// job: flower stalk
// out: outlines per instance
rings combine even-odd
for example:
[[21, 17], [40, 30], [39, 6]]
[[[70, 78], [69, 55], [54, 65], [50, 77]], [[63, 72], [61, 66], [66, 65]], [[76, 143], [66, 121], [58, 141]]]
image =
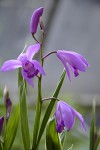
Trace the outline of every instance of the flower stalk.
[[[36, 111], [34, 123], [33, 136], [33, 141], [32, 150], [36, 150], [38, 146], [37, 144], [37, 140], [39, 128], [41, 114], [42, 102], [42, 91], [41, 87], [42, 81], [42, 75], [40, 75], [40, 77], [38, 79], [38, 100], [36, 106]], [[41, 66], [43, 67], [42, 52], [43, 41], [44, 37], [44, 33], [43, 32], [42, 42], [41, 40], [40, 49], [40, 56]]]

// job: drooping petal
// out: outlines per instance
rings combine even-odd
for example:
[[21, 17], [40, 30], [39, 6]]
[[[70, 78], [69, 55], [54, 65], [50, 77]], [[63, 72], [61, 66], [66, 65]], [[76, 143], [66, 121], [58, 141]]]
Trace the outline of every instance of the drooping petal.
[[79, 119], [84, 130], [86, 130], [84, 120], [83, 116], [78, 112], [74, 109], [72, 108], [71, 108], [73, 112], [78, 118]]
[[39, 71], [42, 75], [46, 75], [43, 68], [40, 63], [36, 60], [32, 60], [31, 62], [32, 62], [35, 68], [39, 70]]
[[36, 9], [32, 15], [30, 25], [30, 31], [33, 35], [34, 34], [36, 33], [39, 21], [39, 20], [43, 13], [43, 7], [39, 7], [41, 8]]
[[60, 50], [59, 49], [57, 53], [63, 57], [63, 59], [65, 59], [68, 64], [69, 64], [74, 68], [84, 72], [86, 71], [86, 65], [83, 61], [83, 60], [79, 58], [81, 57], [78, 57], [77, 53], [68, 51]]
[[60, 59], [64, 66], [66, 70], [69, 80], [71, 81], [71, 77], [69, 69], [67, 64], [63, 57], [58, 53], [57, 54], [58, 58]]
[[25, 52], [24, 55], [22, 52], [17, 59], [18, 60], [23, 63], [26, 63], [24, 62], [28, 61], [28, 59]]
[[65, 102], [61, 101], [60, 102], [60, 106], [61, 110], [64, 123], [64, 124], [67, 129], [67, 131], [71, 130], [73, 128], [75, 120], [75, 118], [69, 106], [68, 105], [67, 106]]
[[26, 55], [29, 60], [31, 60], [36, 53], [40, 50], [40, 44], [37, 44], [29, 46], [26, 52]]
[[[68, 104], [66, 102], [67, 106], [69, 106], [75, 116], [77, 116], [81, 123], [82, 127], [86, 130], [84, 122], [84, 119], [82, 115], [72, 107]], [[64, 102], [63, 101], [63, 103], [64, 103]]]
[[17, 68], [22, 67], [22, 63], [18, 60], [11, 60], [4, 62], [4, 63], [2, 67], [1, 66], [1, 71], [5, 72], [6, 71], [13, 70]]
[[25, 80], [34, 88], [34, 86], [32, 78], [28, 78], [27, 75], [27, 74], [22, 68], [22, 75]]

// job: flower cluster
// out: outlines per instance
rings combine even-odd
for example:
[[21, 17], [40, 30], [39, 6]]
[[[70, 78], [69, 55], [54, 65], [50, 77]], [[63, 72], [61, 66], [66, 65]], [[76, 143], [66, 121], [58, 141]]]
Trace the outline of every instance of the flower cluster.
[[[42, 33], [44, 32], [44, 26], [42, 21], [41, 18], [43, 14], [43, 7], [39, 7], [41, 8], [36, 9], [32, 15], [30, 25], [30, 32], [32, 33], [33, 37], [38, 43], [34, 45], [31, 45], [27, 48], [26, 53], [22, 53], [17, 57], [19, 58], [12, 60], [5, 61], [1, 68], [1, 71], [4, 72], [18, 68], [22, 67], [22, 72], [21, 72], [23, 77], [27, 82], [29, 84], [34, 88], [33, 79], [36, 75], [38, 78], [43, 75], [45, 76], [45, 72], [43, 68], [43, 63], [41, 63], [34, 59], [33, 58], [35, 54], [40, 52], [41, 50], [41, 43], [35, 38], [34, 34], [36, 34], [38, 26], [39, 23]], [[83, 128], [84, 129], [85, 129], [84, 120], [81, 114], [78, 112], [68, 104], [62, 101], [59, 101], [57, 104], [55, 113], [54, 114], [56, 122], [56, 129], [59, 133], [63, 131], [65, 126], [68, 132], [69, 131], [73, 128], [75, 121], [75, 116], [77, 116], [80, 121]], [[89, 66], [89, 64], [85, 58], [81, 55], [78, 53], [70, 51], [62, 50], [58, 50], [54, 52], [49, 53], [56, 53], [56, 55], [60, 61], [61, 61], [65, 68], [69, 80], [71, 80], [70, 70], [70, 68], [73, 73], [76, 78], [79, 74], [79, 71], [85, 72], [87, 67]], [[2, 126], [4, 118], [2, 116], [0, 119], [0, 129], [2, 129]], [[41, 58], [41, 60], [45, 60], [46, 57], [50, 55], [48, 53], [47, 56]], [[6, 108], [8, 105], [9, 107], [9, 102], [8, 100]]]

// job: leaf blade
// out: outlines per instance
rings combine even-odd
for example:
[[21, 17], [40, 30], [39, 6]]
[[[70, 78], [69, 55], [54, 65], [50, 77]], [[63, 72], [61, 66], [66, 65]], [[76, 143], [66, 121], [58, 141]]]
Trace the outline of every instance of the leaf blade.
[[92, 114], [92, 118], [90, 128], [90, 150], [94, 150], [95, 140], [95, 127], [96, 129], [95, 124], [95, 104], [96, 106], [95, 101], [94, 99], [93, 103]]
[[28, 150], [30, 147], [30, 137], [29, 132], [28, 119], [27, 110], [26, 95], [26, 83], [21, 74], [21, 69], [19, 69], [18, 81], [19, 93], [20, 108], [20, 113], [21, 123], [21, 127], [23, 142], [25, 150]]
[[61, 150], [62, 148], [60, 139], [59, 135], [56, 130], [56, 126], [55, 119], [54, 118], [50, 118], [47, 125], [46, 132], [46, 146], [47, 150]]
[[14, 112], [12, 116], [9, 117], [11, 118], [9, 118], [5, 133], [4, 140], [4, 145], [3, 150], [10, 150], [14, 141], [17, 131], [18, 127], [19, 120], [19, 116], [20, 112], [19, 105], [16, 106], [18, 107], [16, 107]]

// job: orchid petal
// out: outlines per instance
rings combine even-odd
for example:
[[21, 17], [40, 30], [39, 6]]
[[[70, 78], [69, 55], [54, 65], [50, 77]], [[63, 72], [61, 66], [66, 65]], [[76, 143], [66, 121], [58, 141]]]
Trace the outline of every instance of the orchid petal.
[[43, 68], [40, 63], [36, 60], [32, 60], [31, 62], [32, 62], [35, 68], [39, 70], [39, 71], [42, 75], [46, 75]]
[[24, 55], [22, 52], [17, 59], [18, 60], [22, 62], [23, 63], [25, 63], [28, 59], [25, 52]]
[[58, 52], [57, 55], [60, 60], [61, 60], [66, 70], [69, 80], [71, 81], [71, 77], [69, 69], [66, 62], [64, 60]]
[[17, 68], [22, 67], [22, 63], [18, 60], [11, 60], [4, 62], [4, 63], [2, 67], [1, 66], [1, 71], [5, 72], [6, 71], [13, 70]]
[[82, 60], [87, 67], [90, 66], [90, 65], [84, 57], [78, 53], [74, 52], [69, 52], [72, 53], [74, 55], [75, 55]]
[[69, 106], [68, 105], [67, 106], [65, 102], [61, 101], [60, 100], [60, 105], [63, 119], [64, 121], [65, 127], [66, 127], [68, 131], [72, 129], [74, 125], [75, 121], [75, 118]]
[[26, 52], [26, 55], [29, 60], [31, 60], [36, 53], [40, 50], [40, 44], [37, 44], [29, 46]]
[[27, 75], [27, 74], [23, 69], [22, 71], [22, 75], [25, 80], [34, 88], [34, 86], [32, 78], [28, 78]]
[[62, 56], [66, 61], [66, 62], [72, 66], [72, 67], [81, 71], [85, 72], [86, 68], [86, 64], [84, 64], [83, 60], [79, 59], [81, 58], [77, 56], [77, 53], [68, 51], [62, 51], [64, 50], [60, 51], [62, 50], [58, 50], [57, 54], [58, 52], [59, 55], [63, 55]]
[[83, 128], [84, 129], [86, 130], [84, 122], [84, 120], [81, 114], [74, 109], [72, 107], [72, 110], [76, 116], [77, 116], [80, 121]]

